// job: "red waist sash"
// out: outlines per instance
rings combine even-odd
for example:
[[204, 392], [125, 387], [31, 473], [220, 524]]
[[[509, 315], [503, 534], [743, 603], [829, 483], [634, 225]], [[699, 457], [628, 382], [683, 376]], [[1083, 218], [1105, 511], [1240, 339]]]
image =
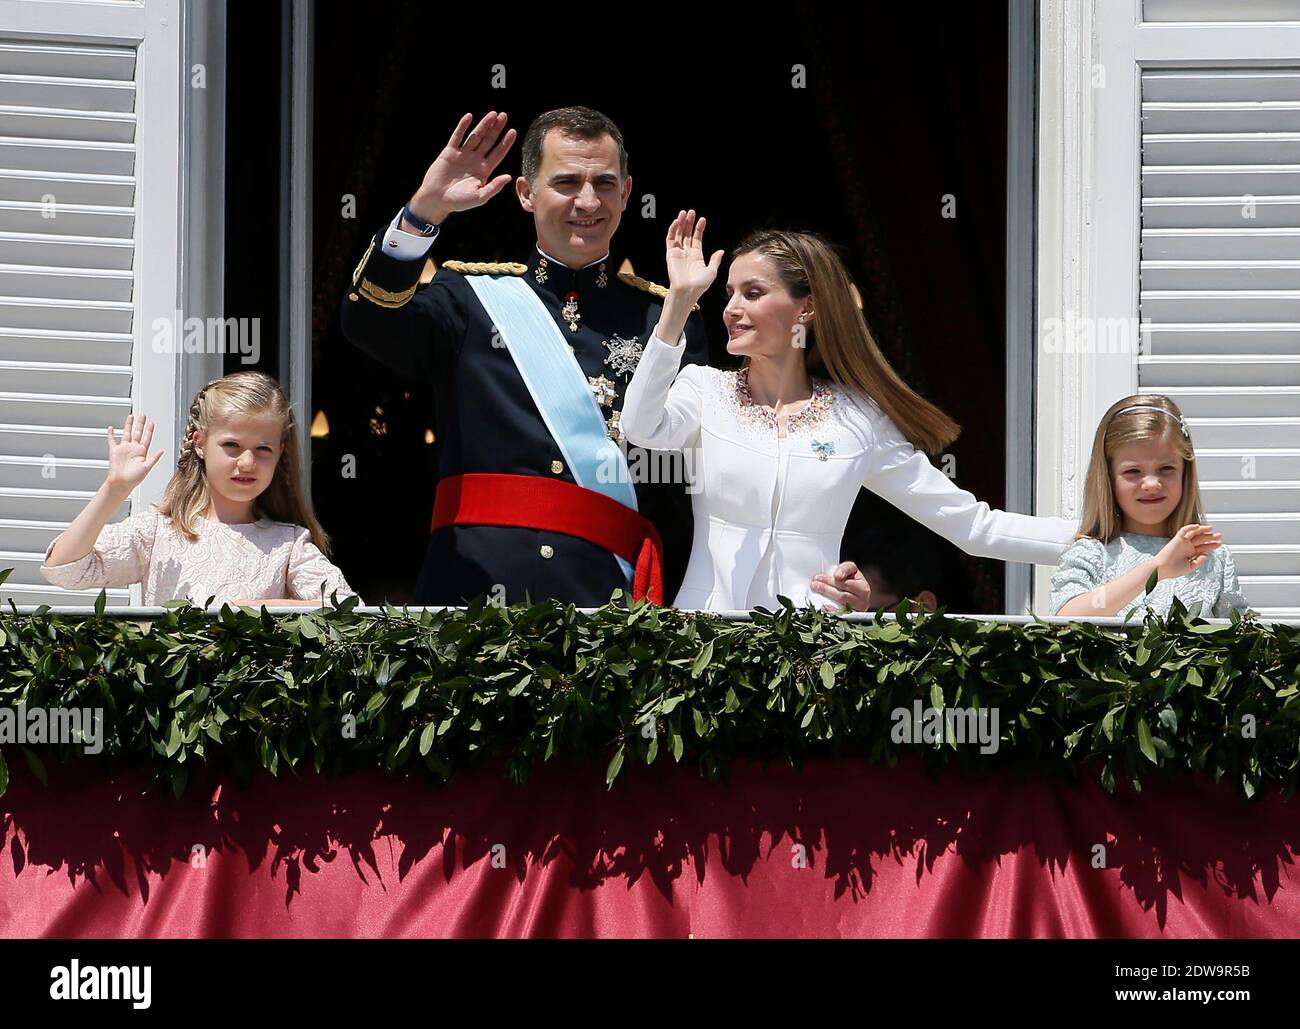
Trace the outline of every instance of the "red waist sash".
[[430, 533], [449, 525], [490, 525], [528, 528], [565, 534], [591, 542], [627, 560], [634, 568], [633, 597], [663, 605], [662, 544], [658, 531], [646, 517], [605, 495], [565, 481], [529, 475], [473, 473], [442, 478], [437, 487]]

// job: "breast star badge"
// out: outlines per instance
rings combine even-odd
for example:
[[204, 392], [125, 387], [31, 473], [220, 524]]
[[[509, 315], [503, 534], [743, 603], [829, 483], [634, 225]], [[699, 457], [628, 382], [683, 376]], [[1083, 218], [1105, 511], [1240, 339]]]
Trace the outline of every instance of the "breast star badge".
[[639, 336], [633, 336], [630, 340], [615, 334], [606, 341], [605, 345], [609, 353], [605, 360], [615, 374], [625, 376], [631, 374], [635, 369], [642, 355], [643, 349], [643, 344], [639, 342]]

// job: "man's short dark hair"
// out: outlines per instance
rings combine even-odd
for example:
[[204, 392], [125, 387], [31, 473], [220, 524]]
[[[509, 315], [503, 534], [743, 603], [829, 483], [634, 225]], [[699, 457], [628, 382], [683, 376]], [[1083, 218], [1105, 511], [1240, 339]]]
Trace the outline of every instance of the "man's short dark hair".
[[628, 172], [628, 157], [621, 132], [615, 123], [602, 113], [583, 106], [572, 106], [544, 112], [533, 120], [525, 135], [522, 150], [522, 173], [531, 186], [535, 185], [542, 154], [542, 144], [549, 129], [558, 129], [566, 135], [586, 140], [597, 140], [607, 135], [613, 139], [618, 149], [620, 176], [626, 179]]
[[958, 548], [925, 526], [901, 514], [881, 510], [869, 522], [846, 534], [841, 546], [841, 560], [854, 561], [861, 569], [874, 568], [884, 588], [902, 598], [914, 599], [925, 589], [935, 593], [939, 604], [951, 612], [973, 612], [974, 595]]

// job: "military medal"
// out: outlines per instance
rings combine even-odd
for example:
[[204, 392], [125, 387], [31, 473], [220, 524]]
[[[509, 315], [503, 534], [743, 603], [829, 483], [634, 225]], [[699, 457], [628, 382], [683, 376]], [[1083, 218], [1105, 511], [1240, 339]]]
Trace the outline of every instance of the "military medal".
[[606, 273], [606, 262], [602, 261], [599, 266], [598, 273], [596, 280], [596, 287], [604, 289], [607, 285], [608, 281]]
[[580, 316], [578, 309], [578, 293], [571, 291], [565, 295], [562, 316], [567, 323], [571, 332], [576, 332], [579, 326]]
[[544, 257], [539, 260], [539, 263], [535, 271], [535, 280], [539, 285], [544, 284], [547, 280], [547, 262]]
[[588, 382], [598, 405], [604, 407], [611, 407], [617, 396], [614, 382], [603, 375], [598, 376], [587, 376]]
[[623, 442], [625, 438], [620, 425], [621, 411], [613, 409], [607, 423], [607, 429], [610, 439], [618, 443]]
[[613, 335], [604, 343], [609, 352], [604, 362], [611, 367], [615, 374], [627, 376], [634, 371], [642, 355], [643, 345], [639, 341], [639, 336], [634, 336], [629, 339], [625, 339], [618, 335]]

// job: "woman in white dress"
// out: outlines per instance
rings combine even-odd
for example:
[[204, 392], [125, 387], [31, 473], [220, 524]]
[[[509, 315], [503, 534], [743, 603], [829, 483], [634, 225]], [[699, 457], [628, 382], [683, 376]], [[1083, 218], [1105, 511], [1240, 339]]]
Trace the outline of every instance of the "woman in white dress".
[[817, 603], [828, 610], [851, 599], [825, 569], [838, 566], [841, 540], [857, 491], [864, 485], [971, 555], [1053, 565], [1079, 529], [1075, 521], [994, 511], [935, 468], [921, 451], [941, 452], [960, 432], [956, 423], [906, 385], [887, 363], [854, 302], [848, 272], [827, 242], [810, 233], [768, 231], [753, 234], [734, 251], [726, 287], [728, 351], [746, 359], [736, 371], [681, 364], [686, 318], [718, 274], [722, 250], [706, 261], [702, 243], [705, 219], [680, 212], [667, 233], [668, 292], [655, 333], [648, 342], [626, 393], [620, 424], [630, 443], [656, 450], [684, 450], [693, 493], [694, 538], [685, 578], [673, 604], [678, 607], [711, 610], [778, 609], [780, 595], [800, 606]]

